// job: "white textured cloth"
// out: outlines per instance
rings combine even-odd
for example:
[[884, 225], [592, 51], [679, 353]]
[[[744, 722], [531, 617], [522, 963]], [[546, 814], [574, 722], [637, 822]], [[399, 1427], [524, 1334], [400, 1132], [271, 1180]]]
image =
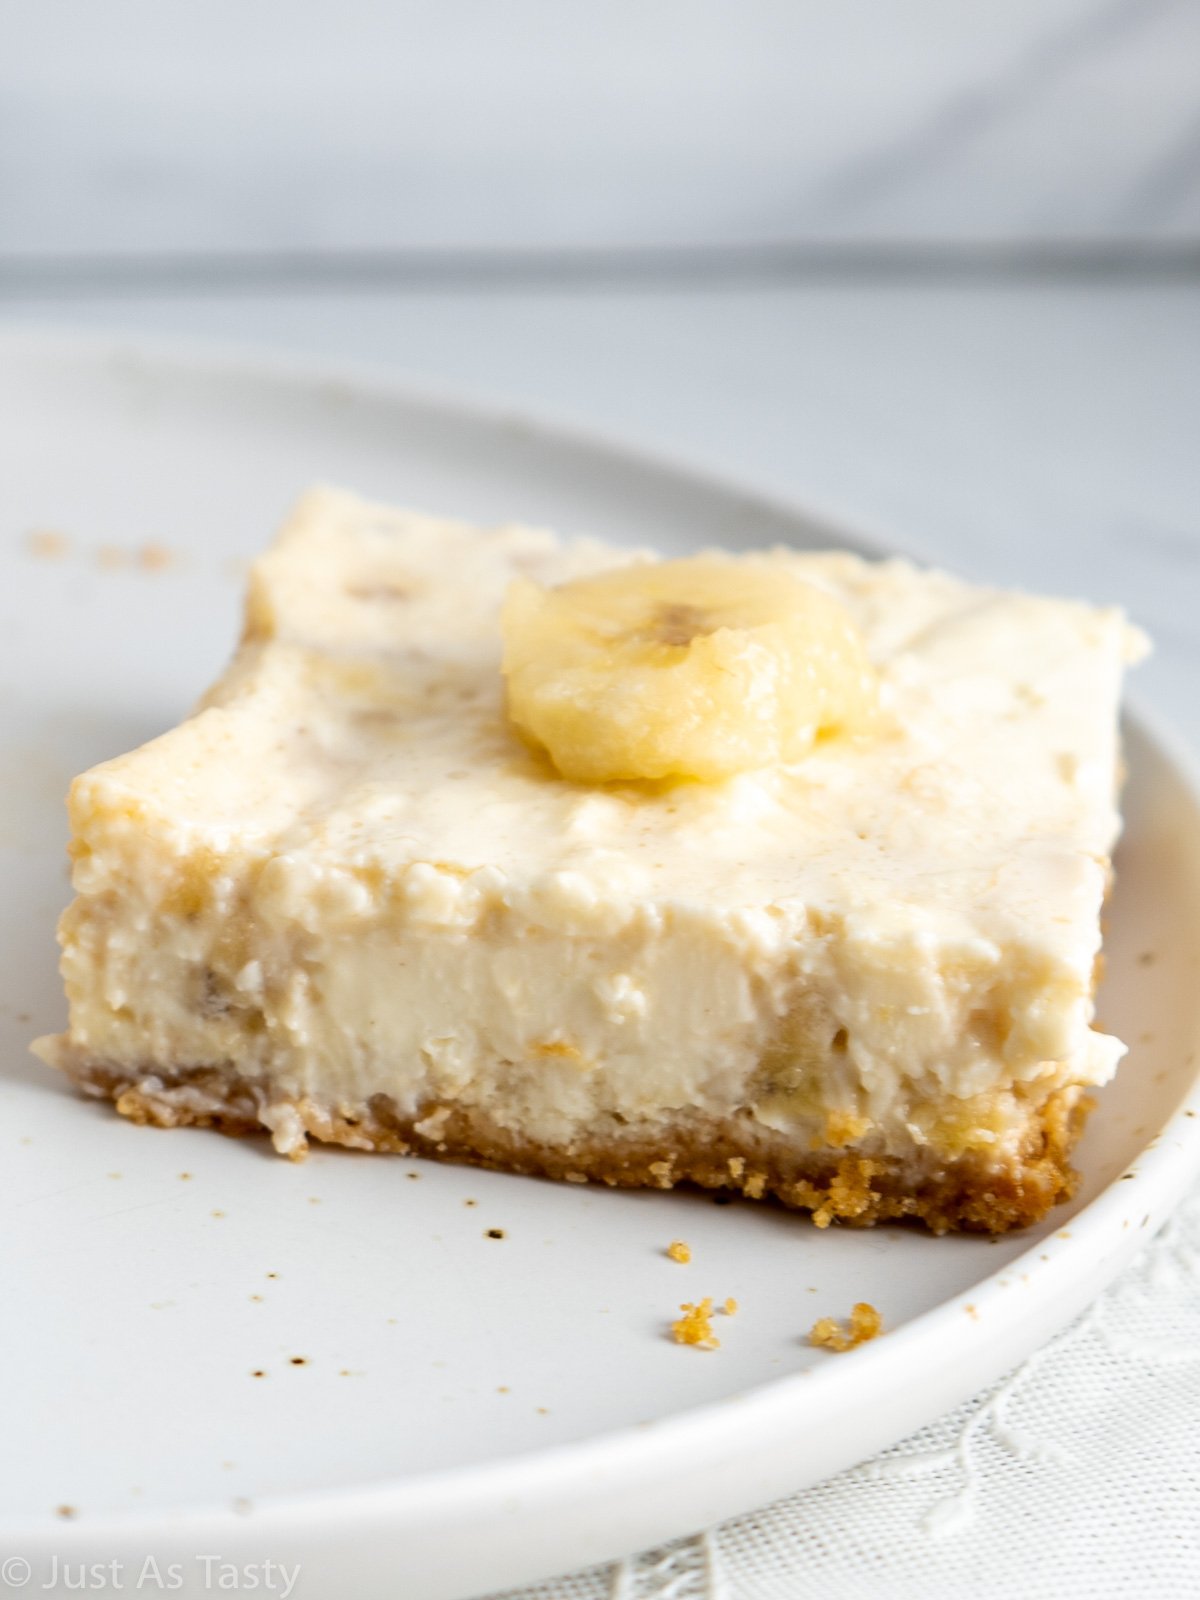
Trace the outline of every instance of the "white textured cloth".
[[507, 1600], [940, 1600], [968, 1596], [975, 1600], [1119, 1600], [1142, 1595], [1161, 1600], [1193, 1600], [1200, 1595], [1200, 1195], [1198, 1190], [1109, 1290], [1068, 1329], [989, 1390], [875, 1459], [787, 1500], [699, 1536], [617, 1564], [524, 1589]]

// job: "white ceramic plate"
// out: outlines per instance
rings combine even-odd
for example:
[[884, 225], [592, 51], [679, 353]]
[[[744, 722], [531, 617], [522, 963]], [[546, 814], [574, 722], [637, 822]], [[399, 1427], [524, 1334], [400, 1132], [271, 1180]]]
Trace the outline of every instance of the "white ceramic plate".
[[[1079, 1198], [1037, 1231], [996, 1242], [894, 1229], [820, 1231], [782, 1210], [697, 1196], [601, 1192], [401, 1160], [320, 1151], [301, 1167], [205, 1132], [140, 1130], [74, 1093], [25, 1054], [28, 1039], [63, 1022], [51, 928], [65, 898], [63, 793], [71, 774], [172, 724], [221, 665], [236, 632], [241, 559], [260, 548], [296, 490], [321, 477], [389, 499], [481, 518], [519, 518], [680, 551], [696, 544], [854, 543], [801, 513], [615, 447], [349, 379], [266, 365], [11, 337], [0, 343], [0, 860], [0, 1285], [0, 1555], [29, 1561], [33, 1585], [59, 1560], [122, 1562], [128, 1587], [148, 1555], [204, 1593], [207, 1554], [238, 1564], [300, 1562], [299, 1595], [457, 1597], [601, 1560], [707, 1524], [815, 1481], [892, 1442], [985, 1384], [1080, 1310], [1164, 1217], [1198, 1165], [1195, 1047], [1200, 1027], [1200, 806], [1180, 757], [1138, 720], [1129, 725], [1130, 788], [1101, 1015], [1134, 1049], [1086, 1133]], [[865, 1298], [882, 1309], [889, 1336], [849, 1356], [831, 1357], [805, 1345], [811, 1323]], [[715, 1354], [677, 1347], [665, 1334], [679, 1301], [708, 1294], [741, 1302]], [[677, 1235], [693, 1246], [687, 1268], [663, 1256]]]

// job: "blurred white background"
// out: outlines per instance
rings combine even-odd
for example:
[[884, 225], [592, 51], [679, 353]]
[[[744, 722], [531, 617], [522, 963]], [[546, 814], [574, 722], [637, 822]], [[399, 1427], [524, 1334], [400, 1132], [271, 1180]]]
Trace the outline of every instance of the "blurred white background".
[[1, 0], [0, 18], [0, 259], [7, 268], [37, 260], [210, 256], [719, 247], [860, 246], [1171, 243], [1200, 241], [1200, 5], [1188, 0], [640, 0], [338, 0]]
[[377, 366], [393, 376], [600, 427], [816, 505], [975, 576], [1124, 600], [1159, 642], [1139, 685], [1200, 735], [1193, 685], [1200, 664], [1200, 14], [1197, 0], [400, 0], [0, 0], [0, 319], [245, 343]]

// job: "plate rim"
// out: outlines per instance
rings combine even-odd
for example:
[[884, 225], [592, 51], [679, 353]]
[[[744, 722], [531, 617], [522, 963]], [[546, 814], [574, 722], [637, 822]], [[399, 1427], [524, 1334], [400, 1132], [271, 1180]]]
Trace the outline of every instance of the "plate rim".
[[[1198, 1064], [1173, 1111], [1142, 1145], [1130, 1165], [1070, 1219], [1070, 1239], [1037, 1240], [1005, 1266], [910, 1320], [886, 1339], [853, 1352], [853, 1360], [767, 1380], [742, 1393], [690, 1407], [645, 1425], [624, 1427], [479, 1463], [356, 1485], [265, 1495], [248, 1517], [223, 1504], [165, 1512], [111, 1511], [71, 1524], [0, 1524], [6, 1538], [20, 1539], [28, 1553], [53, 1549], [62, 1555], [132, 1542], [148, 1549], [165, 1536], [218, 1539], [227, 1550], [263, 1547], [305, 1533], [320, 1546], [372, 1537], [395, 1549], [422, 1527], [513, 1515], [528, 1532], [557, 1505], [573, 1505], [599, 1485], [626, 1496], [649, 1487], [680, 1461], [738, 1460], [738, 1436], [761, 1442], [812, 1425], [814, 1415], [838, 1413], [837, 1398], [850, 1383], [864, 1396], [890, 1394], [891, 1375], [952, 1324], [961, 1330], [966, 1302], [995, 1301], [975, 1325], [992, 1355], [968, 1361], [969, 1383], [948, 1381], [937, 1414], [993, 1381], [1017, 1352], [1021, 1360], [1093, 1299], [1164, 1222], [1200, 1171], [1200, 1068]], [[533, 409], [400, 380], [367, 362], [332, 361], [243, 345], [9, 324], [0, 327], [0, 350], [102, 366], [131, 360], [184, 377], [195, 375], [328, 391], [339, 387], [452, 424], [461, 420], [493, 432], [517, 429], [549, 449], [567, 447], [614, 471], [625, 465], [767, 512], [798, 528], [807, 526], [839, 545], [877, 557], [899, 555], [937, 567], [910, 542], [862, 525], [831, 508], [760, 489], [694, 461], [574, 421], [560, 422]], [[1171, 770], [1200, 815], [1200, 762], [1183, 735], [1136, 695], [1125, 696], [1125, 723]], [[997, 1283], [1025, 1272], [1059, 1280], [1050, 1319], [1030, 1319]], [[525, 1582], [562, 1570], [561, 1560], [512, 1560], [497, 1575], [506, 1583]], [[853, 1447], [839, 1465], [804, 1483], [820, 1482], [912, 1431], [902, 1422], [868, 1450]], [[1145, 1222], [1121, 1229], [1127, 1205], [1120, 1183], [1130, 1173], [1145, 1180], [1136, 1191]], [[646, 1543], [640, 1538], [586, 1553], [582, 1562], [611, 1559]], [[694, 1521], [676, 1516], [661, 1539], [693, 1531]], [[726, 1518], [765, 1502], [754, 1494], [721, 1513]], [[929, 1401], [918, 1408], [928, 1421]]]
[[677, 480], [792, 522], [805, 522], [851, 549], [878, 558], [901, 557], [926, 567], [944, 570], [928, 551], [884, 522], [867, 524], [835, 505], [816, 499], [802, 501], [710, 467], [682, 452], [647, 446], [600, 425], [560, 418], [535, 406], [426, 381], [409, 382], [384, 365], [366, 360], [310, 356], [248, 341], [121, 333], [32, 321], [12, 322], [0, 318], [0, 355], [8, 347], [35, 358], [47, 352], [63, 360], [84, 357], [93, 363], [142, 361], [222, 377], [306, 384], [315, 391], [357, 390], [378, 401], [438, 415], [451, 423], [464, 419], [475, 426], [512, 431], [596, 457], [634, 464], [645, 473]]

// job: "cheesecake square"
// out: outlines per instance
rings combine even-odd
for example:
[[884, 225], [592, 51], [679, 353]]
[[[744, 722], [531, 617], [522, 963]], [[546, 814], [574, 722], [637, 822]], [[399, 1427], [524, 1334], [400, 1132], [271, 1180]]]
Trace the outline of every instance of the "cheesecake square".
[[1093, 995], [1118, 811], [1118, 705], [1123, 668], [1143, 647], [1119, 610], [978, 587], [904, 561], [780, 549], [726, 559], [729, 573], [817, 590], [850, 618], [878, 680], [879, 713], [865, 734], [814, 738], [802, 755], [712, 779], [569, 780], [512, 719], [502, 668], [501, 610], [515, 582], [555, 587], [653, 561], [650, 554], [519, 526], [480, 527], [386, 507], [325, 487], [308, 492], [251, 574], [242, 640], [230, 668], [179, 728], [76, 779], [69, 796], [75, 898], [59, 925], [69, 1028], [34, 1048], [82, 1087], [140, 1123], [268, 1133], [280, 1154], [302, 1157], [310, 1140], [466, 1162], [572, 1182], [666, 1188], [684, 1182], [780, 1200], [825, 1224], [915, 1217], [932, 1228], [998, 1231], [1033, 1223], [1073, 1190], [1069, 1155], [1094, 1087], [1112, 1076], [1124, 1046], [1093, 1026]]

